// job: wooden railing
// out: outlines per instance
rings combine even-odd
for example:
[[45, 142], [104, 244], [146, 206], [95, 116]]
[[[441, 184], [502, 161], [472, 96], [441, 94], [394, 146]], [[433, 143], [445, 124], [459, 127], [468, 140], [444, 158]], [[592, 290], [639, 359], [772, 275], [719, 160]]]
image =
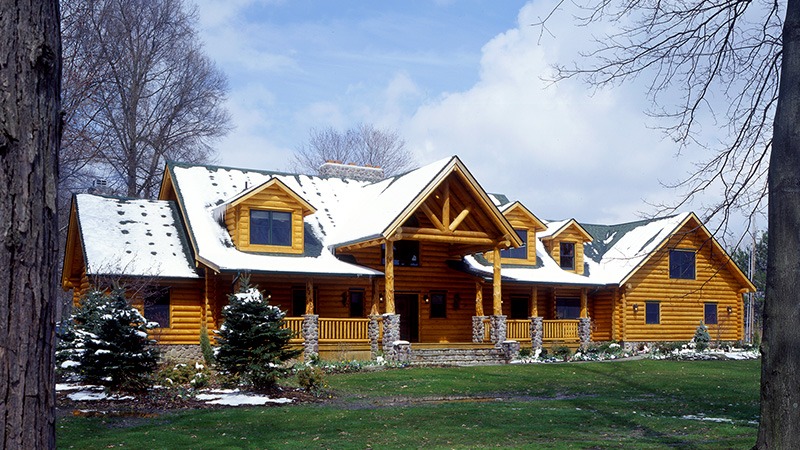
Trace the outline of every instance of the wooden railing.
[[303, 342], [302, 329], [304, 319], [301, 317], [284, 317], [283, 324], [282, 328], [286, 328], [291, 330], [293, 332], [293, 336], [290, 342], [294, 343]]
[[543, 320], [543, 341], [562, 341], [567, 342], [579, 340], [578, 329], [579, 320]]
[[507, 339], [514, 340], [530, 340], [530, 326], [531, 322], [530, 319], [522, 319], [520, 320], [507, 320]]
[[366, 318], [319, 318], [319, 342], [369, 342], [368, 329], [370, 319]]

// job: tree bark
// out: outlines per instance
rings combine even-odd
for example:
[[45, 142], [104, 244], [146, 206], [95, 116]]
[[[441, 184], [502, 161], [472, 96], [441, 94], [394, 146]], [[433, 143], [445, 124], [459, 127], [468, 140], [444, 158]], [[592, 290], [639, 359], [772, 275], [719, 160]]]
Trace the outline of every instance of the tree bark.
[[763, 449], [800, 448], [800, 335], [800, 302], [798, 296], [800, 281], [800, 190], [800, 0], [788, 0], [782, 37], [783, 45], [778, 102], [774, 121], [773, 138], [769, 168], [769, 225], [768, 262], [762, 345], [761, 402], [761, 416], [756, 447]]
[[58, 2], [54, 0], [0, 0], [0, 144], [0, 276], [0, 448], [55, 448], [54, 331], [57, 285], [57, 236], [56, 207], [57, 155], [60, 139], [60, 47]]

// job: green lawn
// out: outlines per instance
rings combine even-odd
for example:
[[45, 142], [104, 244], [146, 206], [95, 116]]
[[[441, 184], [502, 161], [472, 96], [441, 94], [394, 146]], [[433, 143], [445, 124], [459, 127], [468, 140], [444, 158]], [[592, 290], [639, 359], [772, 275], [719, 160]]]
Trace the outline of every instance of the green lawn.
[[[180, 412], [151, 419], [67, 418], [57, 421], [58, 448], [341, 448], [434, 447], [457, 448], [494, 447], [569, 448], [750, 448], [756, 441], [760, 361], [705, 361], [685, 362], [642, 360], [621, 362], [522, 365], [457, 368], [416, 368], [331, 376], [327, 379], [337, 398], [328, 404]], [[689, 419], [683, 416], [694, 416], [725, 421]]]

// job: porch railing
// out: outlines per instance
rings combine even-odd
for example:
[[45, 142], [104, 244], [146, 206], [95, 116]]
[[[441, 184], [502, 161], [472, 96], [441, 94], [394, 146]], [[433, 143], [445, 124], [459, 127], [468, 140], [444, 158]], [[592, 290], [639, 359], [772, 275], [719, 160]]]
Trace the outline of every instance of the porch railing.
[[290, 341], [292, 343], [299, 343], [303, 342], [302, 328], [304, 319], [301, 317], [285, 317], [283, 320], [283, 324], [282, 328], [286, 328], [291, 330], [293, 332], [293, 336]]
[[515, 319], [513, 320], [507, 320], [507, 339], [514, 340], [530, 340], [530, 327], [531, 319]]
[[543, 341], [562, 341], [567, 342], [579, 340], [578, 328], [579, 320], [543, 320]]
[[370, 319], [366, 318], [319, 318], [319, 342], [369, 342], [368, 329]]

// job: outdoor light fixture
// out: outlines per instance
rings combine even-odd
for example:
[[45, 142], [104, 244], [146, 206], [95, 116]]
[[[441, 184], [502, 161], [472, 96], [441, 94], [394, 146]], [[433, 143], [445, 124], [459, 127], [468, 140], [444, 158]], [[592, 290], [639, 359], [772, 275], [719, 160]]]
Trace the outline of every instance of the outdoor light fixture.
[[342, 293], [341, 298], [342, 302], [342, 306], [346, 306], [347, 304], [347, 302], [348, 292], [346, 291]]
[[727, 313], [730, 314], [732, 313], [732, 308], [731, 306], [727, 306]]
[[382, 303], [384, 302], [384, 295], [385, 294], [381, 293], [379, 295], [379, 302]]
[[423, 299], [426, 304], [430, 302], [429, 296], [427, 294], [423, 296]]
[[633, 304], [633, 309], [634, 313], [638, 312], [639, 305], [637, 304]]

